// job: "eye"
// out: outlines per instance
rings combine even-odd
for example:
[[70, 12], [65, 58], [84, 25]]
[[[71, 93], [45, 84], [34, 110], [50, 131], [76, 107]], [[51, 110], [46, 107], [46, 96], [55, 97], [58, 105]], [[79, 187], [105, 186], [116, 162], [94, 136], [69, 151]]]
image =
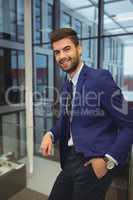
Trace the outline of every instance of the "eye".
[[68, 51], [72, 48], [69, 46], [68, 46], [64, 48], [64, 51]]
[[59, 51], [54, 51], [54, 55], [58, 55], [59, 53]]

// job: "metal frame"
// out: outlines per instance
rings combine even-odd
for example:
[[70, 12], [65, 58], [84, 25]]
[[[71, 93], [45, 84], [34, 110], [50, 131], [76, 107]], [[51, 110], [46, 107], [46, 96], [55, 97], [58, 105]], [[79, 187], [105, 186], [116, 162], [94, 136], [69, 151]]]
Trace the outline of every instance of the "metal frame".
[[27, 153], [28, 161], [27, 165], [28, 167], [28, 171], [31, 175], [33, 172], [33, 140], [34, 142], [33, 135], [33, 95], [32, 93], [33, 89], [33, 85], [32, 66], [32, 1], [30, 0], [25, 0], [24, 3], [24, 29], [25, 47], [25, 85], [26, 91], [25, 98], [26, 116], [26, 127], [27, 145]]
[[104, 24], [103, 18], [104, 20], [104, 0], [99, 0], [98, 7], [98, 34], [97, 49], [97, 68], [102, 68], [103, 56], [103, 38], [101, 37], [103, 34], [104, 25], [103, 22]]

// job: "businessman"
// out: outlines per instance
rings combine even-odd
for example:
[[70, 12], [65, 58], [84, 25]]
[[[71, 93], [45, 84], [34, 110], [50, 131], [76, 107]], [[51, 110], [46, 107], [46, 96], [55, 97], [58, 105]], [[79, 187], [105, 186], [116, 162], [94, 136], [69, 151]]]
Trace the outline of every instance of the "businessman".
[[128, 108], [127, 102], [124, 99], [120, 89], [116, 84], [108, 71], [103, 69], [95, 69], [88, 66], [84, 63], [81, 57], [82, 51], [76, 32], [70, 28], [60, 28], [51, 33], [51, 42], [55, 58], [58, 65], [67, 75], [61, 93], [61, 113], [57, 122], [56, 125], [43, 136], [40, 148], [44, 156], [50, 156], [53, 144], [59, 139], [59, 144], [61, 167], [62, 169], [57, 178], [49, 196], [49, 200], [104, 200], [106, 192], [111, 182], [114, 173], [117, 168], [123, 166], [126, 160], [129, 151], [133, 141], [133, 118], [131, 112]]

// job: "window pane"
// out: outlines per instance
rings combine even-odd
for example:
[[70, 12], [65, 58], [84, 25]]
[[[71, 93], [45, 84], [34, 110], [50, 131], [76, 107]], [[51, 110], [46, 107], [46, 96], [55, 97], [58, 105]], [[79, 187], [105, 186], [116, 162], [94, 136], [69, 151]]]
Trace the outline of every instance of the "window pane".
[[47, 7], [48, 5], [47, 13], [48, 17], [48, 21], [46, 31], [46, 37], [45, 42], [49, 44], [44, 45], [46, 46], [45, 47], [50, 49], [51, 48], [50, 41], [50, 34], [53, 29], [53, 5], [52, 5], [48, 3]]
[[133, 2], [128, 0], [123, 0], [125, 1], [105, 1], [104, 10], [106, 12], [104, 16], [104, 32], [107, 34], [113, 34], [126, 33], [133, 32]]
[[41, 16], [42, 18], [41, 13], [41, 0], [35, 0], [35, 43], [40, 44], [41, 42]]
[[[118, 36], [110, 38], [105, 38], [104, 41], [104, 62], [103, 64], [104, 68], [109, 69], [109, 70], [113, 75], [114, 78], [117, 82], [120, 87], [122, 87], [124, 86], [124, 90], [131, 90], [133, 89], [130, 85], [130, 81], [128, 82], [128, 77], [131, 81], [133, 73], [132, 62], [132, 58], [131, 54], [133, 45], [132, 38], [132, 36], [128, 35], [130, 36]], [[127, 86], [126, 83], [128, 83]], [[130, 46], [129, 44], [130, 42]], [[126, 86], [125, 88], [125, 84]]]
[[50, 4], [48, 4], [48, 26], [51, 30], [53, 27], [53, 6]]
[[47, 89], [48, 83], [48, 71], [47, 56], [40, 54], [36, 54], [36, 83], [37, 91], [41, 98], [42, 96], [43, 98], [47, 96], [48, 96], [48, 89], [47, 91], [48, 87]]
[[9, 33], [11, 34], [11, 38], [12, 40], [16, 40], [16, 26], [17, 28], [16, 23], [16, 16], [17, 18], [16, 13], [16, 9], [15, 0], [11, 1], [13, 2], [9, 1], [10, 16], [9, 17], [10, 28]]
[[3, 29], [3, 13], [2, 4], [2, 0], [0, 0], [0, 39], [2, 37]]
[[17, 86], [18, 82], [17, 69], [17, 51], [13, 50], [11, 52], [11, 72], [12, 82], [12, 86]]
[[[23, 51], [18, 51], [4, 48], [3, 50], [1, 47], [0, 52], [0, 66], [1, 70], [0, 77], [1, 75], [0, 82], [0, 105], [5, 104], [19, 103], [24, 101], [23, 96], [24, 88], [22, 87], [24, 84], [24, 55]], [[19, 69], [20, 68], [22, 69]]]
[[71, 25], [71, 16], [68, 14], [64, 12], [62, 18], [62, 27], [70, 27]]
[[25, 116], [25, 112], [23, 111], [19, 112], [15, 112], [11, 114], [5, 114], [0, 116], [0, 120], [1, 124], [0, 123], [1, 137], [0, 150], [0, 154], [5, 154], [11, 152], [14, 154], [15, 154], [15, 158], [19, 159], [23, 156], [26, 156], [26, 141]]
[[24, 0], [18, 0], [17, 3], [17, 33], [18, 41], [23, 42], [24, 42]]
[[20, 156], [22, 157], [26, 156], [26, 125], [25, 120], [26, 122], [25, 113], [24, 111], [21, 112], [19, 112], [19, 129], [20, 135], [19, 133], [20, 137], [19, 142], [20, 144], [19, 148], [20, 152]]
[[124, 74], [123, 89], [125, 92], [126, 98], [127, 98], [129, 102], [133, 102], [133, 69], [132, 62], [133, 64], [132, 59], [133, 61], [132, 57], [133, 47], [133, 41], [131, 45], [125, 45], [124, 48], [124, 58], [125, 58], [123, 63], [124, 67], [124, 72], [123, 72]]
[[17, 127], [18, 122], [17, 115], [15, 114], [8, 114], [10, 115], [6, 115], [2, 117], [2, 136], [3, 134], [2, 138], [3, 148], [3, 153], [5, 154], [9, 152], [13, 152], [15, 153], [15, 157], [17, 157], [18, 159], [19, 154], [18, 149], [19, 145], [18, 140], [18, 125]]
[[35, 116], [35, 149], [36, 153], [39, 153], [39, 150], [42, 138], [46, 130], [46, 126], [44, 118], [42, 117]]
[[82, 22], [80, 20], [76, 19], [75, 22], [75, 29], [77, 33], [79, 38], [83, 37], [82, 36]]

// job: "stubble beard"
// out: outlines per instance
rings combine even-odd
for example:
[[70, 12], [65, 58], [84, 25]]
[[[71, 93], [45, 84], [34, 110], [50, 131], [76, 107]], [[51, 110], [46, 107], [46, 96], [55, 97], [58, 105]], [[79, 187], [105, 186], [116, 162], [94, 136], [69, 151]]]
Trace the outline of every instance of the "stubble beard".
[[61, 69], [65, 72], [69, 74], [70, 73], [74, 73], [72, 72], [76, 71], [77, 67], [78, 68], [80, 61], [80, 57], [76, 56], [74, 59], [70, 58], [69, 58], [71, 62], [71, 63], [68, 68], [69, 69], [64, 69], [61, 65]]

